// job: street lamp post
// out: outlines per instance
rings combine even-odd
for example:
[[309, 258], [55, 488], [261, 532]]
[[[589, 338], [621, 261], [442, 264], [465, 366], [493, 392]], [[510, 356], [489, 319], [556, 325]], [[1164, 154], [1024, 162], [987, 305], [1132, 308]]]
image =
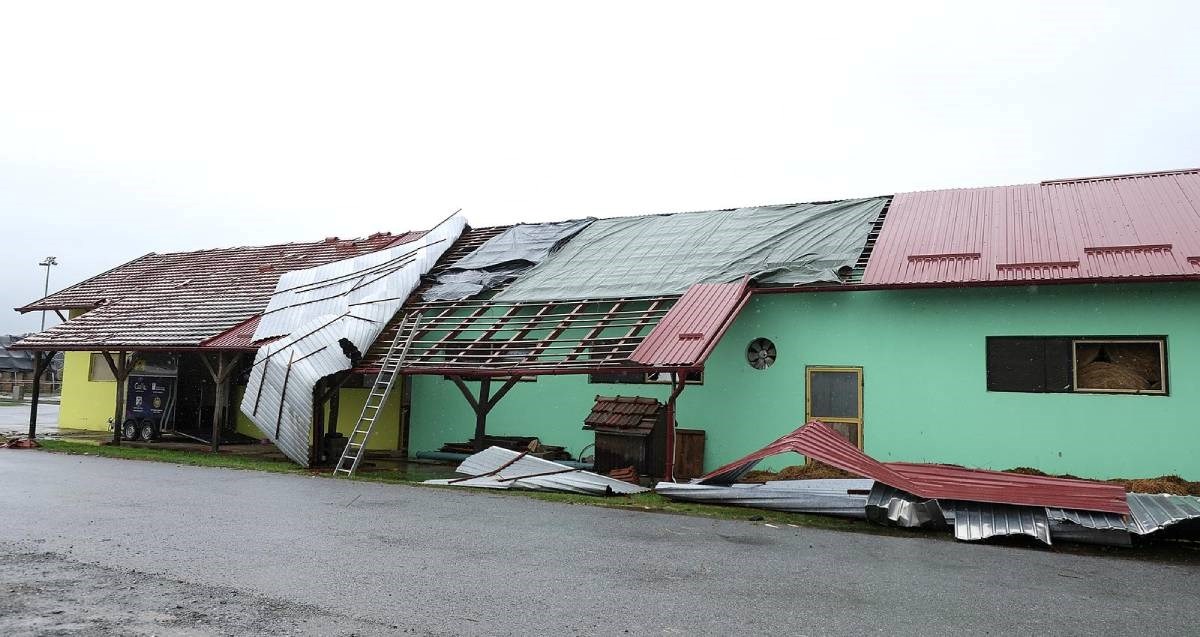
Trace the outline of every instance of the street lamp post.
[[[46, 268], [44, 292], [43, 297], [48, 296], [49, 280], [51, 267], [57, 265], [56, 257], [52, 256], [48, 256], [38, 265]], [[45, 325], [46, 312], [44, 309], [41, 314], [41, 330], [44, 331]]]

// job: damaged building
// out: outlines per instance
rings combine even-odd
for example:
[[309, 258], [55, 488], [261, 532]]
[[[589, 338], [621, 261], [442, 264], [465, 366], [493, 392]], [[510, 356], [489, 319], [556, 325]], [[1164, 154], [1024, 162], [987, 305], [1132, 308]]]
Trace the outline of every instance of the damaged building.
[[[513, 448], [546, 448], [560, 460], [631, 458], [645, 473], [688, 478], [732, 461], [812, 420], [821, 420], [849, 444], [884, 462], [929, 462], [998, 469], [1024, 467], [1088, 477], [1177, 475], [1200, 480], [1189, 444], [1200, 401], [1195, 392], [1200, 334], [1200, 170], [1186, 170], [997, 187], [918, 192], [851, 200], [603, 219], [580, 218], [554, 223], [476, 229], [456, 215], [426, 232], [350, 242], [352, 254], [314, 245], [310, 258], [241, 249], [147, 256], [19, 309], [70, 312], [70, 320], [15, 345], [32, 351], [67, 351], [61, 427], [104, 428], [114, 413], [115, 377], [136, 377], [138, 364], [175, 366], [176, 416], [210, 432], [219, 401], [233, 430], [273, 441], [298, 464], [328, 463], [351, 472], [372, 450], [448, 460], [502, 442]], [[185, 384], [208, 393], [183, 415]]]

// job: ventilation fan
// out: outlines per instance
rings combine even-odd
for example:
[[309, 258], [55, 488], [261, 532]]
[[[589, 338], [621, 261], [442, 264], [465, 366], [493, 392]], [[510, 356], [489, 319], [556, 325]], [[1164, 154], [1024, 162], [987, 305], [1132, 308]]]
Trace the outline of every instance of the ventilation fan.
[[775, 363], [777, 355], [775, 344], [771, 340], [764, 338], [756, 338], [747, 346], [747, 358], [749, 365], [756, 369], [761, 370], [769, 368]]

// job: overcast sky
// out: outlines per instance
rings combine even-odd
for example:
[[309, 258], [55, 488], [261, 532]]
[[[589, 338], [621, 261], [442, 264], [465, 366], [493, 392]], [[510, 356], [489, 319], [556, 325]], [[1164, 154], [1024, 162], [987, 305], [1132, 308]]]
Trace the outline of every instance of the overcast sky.
[[[1020, 183], [1044, 179], [1200, 166], [1200, 2], [1060, 3], [884, 3], [607, 3], [573, 3], [334, 3], [302, 9], [300, 3], [7, 3], [0, 14], [0, 208], [5, 240], [0, 307], [11, 308], [42, 296], [43, 256], [57, 255], [52, 291], [145, 253], [307, 240], [424, 228], [460, 207], [473, 225], [703, 209], [854, 197], [923, 189]], [[39, 317], [0, 310], [0, 333], [37, 330]]]

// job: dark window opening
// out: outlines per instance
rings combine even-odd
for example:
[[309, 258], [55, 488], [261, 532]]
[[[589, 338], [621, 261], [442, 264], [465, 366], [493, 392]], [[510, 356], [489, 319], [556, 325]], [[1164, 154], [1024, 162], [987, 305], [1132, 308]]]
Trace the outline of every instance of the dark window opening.
[[1042, 393], [1063, 393], [1080, 392], [1155, 394], [1167, 394], [1166, 337], [988, 337], [986, 356], [987, 391]]

